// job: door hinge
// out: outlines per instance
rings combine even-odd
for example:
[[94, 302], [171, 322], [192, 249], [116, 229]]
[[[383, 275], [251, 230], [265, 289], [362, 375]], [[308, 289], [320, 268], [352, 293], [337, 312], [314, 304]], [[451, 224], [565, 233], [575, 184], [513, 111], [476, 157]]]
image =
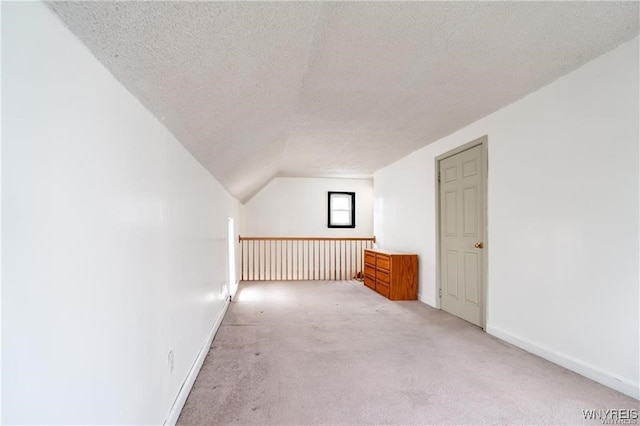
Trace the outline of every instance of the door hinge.
[[437, 176], [438, 182], [441, 182], [441, 174], [442, 173], [438, 172], [438, 178]]
[[439, 292], [439, 296], [441, 299], [442, 295], [442, 290], [440, 287]]

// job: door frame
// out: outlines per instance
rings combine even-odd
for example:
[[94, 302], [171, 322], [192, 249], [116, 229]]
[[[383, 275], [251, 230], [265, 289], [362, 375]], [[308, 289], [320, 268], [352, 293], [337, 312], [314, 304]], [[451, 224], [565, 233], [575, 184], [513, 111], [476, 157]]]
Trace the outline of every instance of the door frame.
[[483, 232], [483, 240], [485, 247], [481, 250], [483, 270], [482, 283], [482, 329], [486, 331], [486, 327], [488, 292], [488, 250], [487, 203], [488, 169], [488, 135], [485, 135], [435, 157], [435, 181], [436, 211], [435, 211], [436, 223], [436, 307], [441, 310], [441, 295], [442, 291], [441, 272], [441, 249], [440, 184], [438, 180], [438, 175], [440, 171], [440, 162], [445, 159], [464, 151], [479, 146], [481, 147], [481, 165], [483, 177], [481, 184], [483, 192], [482, 202]]

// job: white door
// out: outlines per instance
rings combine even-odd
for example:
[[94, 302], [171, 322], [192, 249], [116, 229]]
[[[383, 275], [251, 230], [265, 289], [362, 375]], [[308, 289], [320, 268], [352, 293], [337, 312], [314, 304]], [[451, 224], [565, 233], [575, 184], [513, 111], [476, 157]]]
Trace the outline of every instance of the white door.
[[478, 145], [439, 161], [438, 177], [439, 181], [440, 235], [440, 286], [441, 308], [465, 320], [482, 327], [484, 322], [484, 259], [483, 259], [485, 212], [484, 176], [482, 160], [482, 145]]

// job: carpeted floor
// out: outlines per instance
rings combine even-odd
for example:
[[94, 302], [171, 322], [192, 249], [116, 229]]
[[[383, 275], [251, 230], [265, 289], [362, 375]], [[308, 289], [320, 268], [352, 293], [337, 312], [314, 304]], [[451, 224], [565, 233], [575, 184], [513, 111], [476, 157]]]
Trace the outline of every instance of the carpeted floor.
[[490, 336], [471, 324], [418, 302], [391, 302], [357, 282], [304, 281], [300, 282], [243, 282], [220, 328], [178, 421], [182, 425], [261, 425], [454, 424], [602, 424], [601, 420], [585, 420], [582, 409], [640, 409], [640, 403], [635, 400]]

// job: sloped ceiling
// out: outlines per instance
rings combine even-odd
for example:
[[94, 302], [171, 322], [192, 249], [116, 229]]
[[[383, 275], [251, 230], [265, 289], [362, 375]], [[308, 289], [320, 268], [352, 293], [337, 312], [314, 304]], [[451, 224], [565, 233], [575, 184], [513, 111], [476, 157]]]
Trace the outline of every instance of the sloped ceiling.
[[639, 34], [639, 2], [155, 2], [50, 2], [49, 6], [120, 82], [132, 92], [231, 193], [244, 202], [275, 176], [365, 177], [403, 156], [517, 100]]

